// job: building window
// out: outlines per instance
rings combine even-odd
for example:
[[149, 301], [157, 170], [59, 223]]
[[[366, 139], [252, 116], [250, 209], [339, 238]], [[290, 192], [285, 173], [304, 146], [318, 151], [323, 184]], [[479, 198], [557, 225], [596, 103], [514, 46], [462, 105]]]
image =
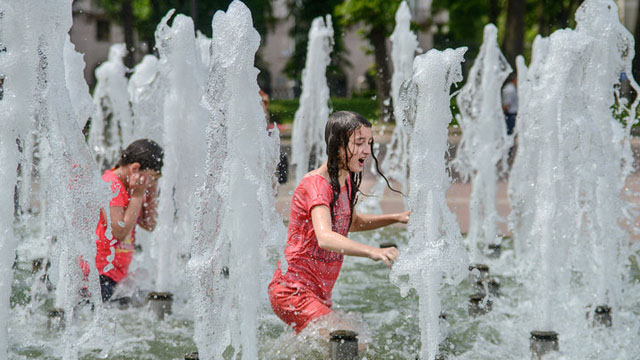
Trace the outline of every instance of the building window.
[[97, 20], [97, 30], [96, 37], [97, 41], [102, 41], [109, 42], [110, 40], [110, 21], [108, 20]]

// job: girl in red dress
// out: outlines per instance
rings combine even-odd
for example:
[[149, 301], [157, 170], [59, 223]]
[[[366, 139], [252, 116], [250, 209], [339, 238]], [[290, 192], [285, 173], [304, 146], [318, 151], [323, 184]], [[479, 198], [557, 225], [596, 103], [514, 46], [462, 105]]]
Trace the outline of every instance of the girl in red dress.
[[340, 322], [340, 317], [331, 310], [331, 292], [340, 271], [344, 255], [366, 257], [376, 261], [383, 261], [390, 269], [399, 254], [396, 248], [377, 248], [354, 241], [347, 237], [349, 232], [370, 230], [396, 223], [407, 223], [410, 212], [378, 215], [356, 214], [355, 207], [365, 161], [372, 154], [373, 142], [371, 123], [358, 113], [347, 111], [340, 111], [331, 115], [324, 130], [328, 159], [323, 165], [305, 175], [295, 190], [292, 198], [285, 257], [289, 268], [284, 274], [279, 263], [269, 287], [269, 297], [274, 313], [298, 333], [312, 321], [322, 318], [333, 318], [332, 323]]

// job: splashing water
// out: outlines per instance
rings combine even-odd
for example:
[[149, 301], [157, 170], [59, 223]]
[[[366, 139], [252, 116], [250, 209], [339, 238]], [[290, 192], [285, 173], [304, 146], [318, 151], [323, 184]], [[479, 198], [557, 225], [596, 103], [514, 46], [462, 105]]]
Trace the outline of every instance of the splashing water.
[[157, 105], [164, 103], [164, 94], [166, 90], [158, 68], [158, 58], [153, 55], [145, 55], [141, 62], [135, 67], [128, 84], [128, 90], [133, 116], [133, 121], [135, 125], [133, 132], [133, 139], [147, 138], [162, 144], [163, 128], [163, 111], [164, 107]]
[[309, 170], [317, 168], [326, 160], [324, 134], [324, 129], [330, 113], [329, 104], [329, 90], [326, 77], [326, 68], [330, 62], [330, 56], [333, 46], [333, 32], [331, 16], [327, 15], [325, 21], [322, 17], [314, 18], [309, 33], [309, 37], [306, 60], [302, 78], [302, 93], [300, 97], [300, 105], [294, 116], [294, 122], [292, 130], [292, 157], [291, 164], [296, 166], [296, 183], [300, 182], [302, 178]]
[[93, 112], [93, 100], [89, 92], [89, 88], [84, 78], [84, 72], [85, 64], [83, 59], [83, 55], [75, 51], [75, 47], [71, 41], [69, 35], [66, 36], [64, 51], [65, 77], [67, 86], [71, 102], [76, 116], [75, 117], [78, 121], [78, 125], [82, 130]]
[[[193, 309], [195, 320], [194, 338], [202, 359], [221, 358], [224, 353], [246, 359], [257, 359], [257, 320], [259, 297], [249, 295], [262, 287], [261, 276], [269, 247], [284, 238], [284, 229], [274, 210], [275, 203], [273, 174], [278, 160], [279, 140], [277, 129], [270, 136], [265, 129], [266, 119], [261, 106], [254, 57], [261, 40], [253, 26], [249, 9], [239, 1], [233, 1], [226, 13], [220, 11], [215, 14], [212, 23], [211, 70], [203, 104], [211, 113], [206, 133], [208, 149], [204, 182], [197, 195], [198, 200], [194, 209], [194, 237], [189, 265], [193, 290]], [[228, 279], [223, 273], [223, 267], [227, 267]], [[245, 223], [249, 218], [253, 222], [251, 227]]]
[[445, 192], [450, 183], [446, 170], [444, 155], [447, 149], [448, 125], [451, 119], [449, 91], [452, 85], [462, 80], [461, 65], [466, 48], [448, 49], [443, 52], [432, 50], [415, 58], [413, 76], [404, 83], [399, 107], [402, 111], [402, 120], [407, 132], [413, 133], [410, 145], [410, 180], [409, 207], [412, 213], [408, 227], [409, 245], [401, 254], [391, 273], [391, 279], [400, 288], [402, 296], [406, 296], [411, 288], [416, 289], [419, 297], [421, 341], [420, 358], [431, 360], [435, 358], [440, 340], [439, 326], [440, 304], [439, 293], [442, 279], [451, 284], [458, 284], [467, 273], [468, 259], [455, 216], [449, 209], [445, 200]]
[[[99, 290], [97, 272], [90, 272], [89, 284], [82, 281], [78, 262], [81, 256], [95, 268], [95, 223], [99, 209], [108, 199], [109, 188], [103, 182], [81, 132], [81, 103], [71, 102], [85, 97], [89, 94], [78, 94], [82, 87], [72, 83], [76, 69], [69, 66], [77, 65], [80, 69], [84, 66], [78, 54], [68, 52], [67, 34], [71, 26], [71, 3], [61, 0], [44, 5], [35, 1], [7, 4], [3, 9], [3, 26], [7, 22], [8, 27], [3, 27], [3, 35], [8, 34], [2, 41], [8, 48], [6, 66], [5, 95], [2, 102], [9, 117], [15, 116], [23, 122], [23, 126], [2, 132], [13, 139], [4, 143], [10, 145], [15, 143], [15, 137], [28, 136], [28, 131], [40, 133], [38, 139], [46, 150], [40, 156], [46, 160], [39, 173], [46, 206], [41, 209], [47, 227], [43, 234], [57, 237], [57, 261], [53, 265], [59, 272], [59, 276], [50, 278], [56, 286], [56, 306], [64, 308], [69, 319], [73, 318], [77, 305], [82, 300], [80, 288], [87, 285], [94, 303]], [[63, 359], [76, 359], [78, 348], [95, 329], [80, 329], [71, 323], [65, 330], [59, 345]], [[7, 148], [5, 154], [9, 164], [7, 176], [15, 177], [11, 148]], [[11, 207], [14, 201], [8, 201], [5, 206]], [[6, 241], [10, 247], [13, 241]], [[3, 265], [13, 263], [2, 261]]]
[[497, 228], [499, 217], [496, 207], [496, 197], [498, 177], [497, 165], [502, 164], [502, 170], [506, 169], [506, 161], [508, 152], [513, 140], [507, 136], [505, 123], [501, 105], [501, 87], [512, 69], [500, 51], [497, 41], [497, 29], [492, 23], [484, 27], [484, 39], [478, 55], [469, 73], [469, 78], [457, 97], [457, 101], [461, 116], [459, 120], [463, 135], [456, 153], [454, 165], [463, 178], [470, 179], [473, 186], [470, 202], [470, 224], [467, 238], [473, 262], [483, 262], [483, 253], [489, 243], [500, 243]]
[[92, 117], [92, 123], [89, 135], [89, 145], [95, 155], [96, 160], [102, 169], [106, 169], [112, 167], [118, 159], [119, 152], [132, 141], [133, 129], [131, 110], [129, 105], [128, 86], [126, 75], [127, 69], [122, 62], [126, 52], [125, 44], [113, 44], [109, 50], [108, 60], [98, 67], [95, 72], [97, 82], [94, 91], [94, 113]]
[[[615, 5], [612, 1], [591, 0], [583, 3], [576, 14], [578, 29], [557, 31], [547, 39], [536, 39], [533, 60], [522, 87], [527, 97], [519, 117], [519, 133], [524, 146], [518, 149], [518, 166], [514, 168], [514, 180], [526, 179], [535, 185], [535, 207], [524, 201], [526, 195], [515, 195], [523, 186], [512, 188], [511, 196], [518, 210], [514, 217], [514, 233], [520, 246], [519, 252], [533, 260], [530, 270], [539, 269], [533, 276], [540, 295], [541, 309], [536, 327], [545, 330], [557, 329], [560, 325], [557, 314], [572, 310], [565, 308], [568, 302], [555, 299], [575, 299], [585, 307], [617, 302], [621, 294], [621, 284], [628, 256], [628, 235], [618, 224], [629, 205], [620, 197], [630, 167], [629, 130], [615, 120], [611, 113], [611, 105], [616, 101], [613, 90], [622, 72], [630, 71], [633, 45], [633, 38], [619, 22]], [[584, 283], [583, 291], [576, 291], [576, 282]], [[519, 221], [525, 215], [532, 218]], [[523, 171], [525, 165], [533, 170]], [[637, 105], [630, 104], [634, 112]]]
[[[396, 25], [390, 38], [392, 45], [391, 56], [394, 70], [392, 78], [392, 97], [394, 108], [398, 106], [400, 89], [403, 82], [411, 76], [413, 62], [418, 46], [417, 35], [410, 30], [411, 14], [407, 4], [404, 0], [400, 5], [395, 15]], [[397, 181], [399, 185], [399, 191], [405, 193], [408, 189], [408, 171], [407, 167], [409, 155], [409, 137], [404, 128], [398, 122], [394, 129], [390, 143], [387, 149], [388, 153], [381, 165], [381, 169], [388, 179]], [[367, 197], [361, 205], [366, 213], [381, 213], [380, 203], [386, 184], [380, 177], [371, 192], [373, 196]], [[394, 110], [394, 115], [398, 120], [401, 115]]]
[[[156, 284], [157, 291], [167, 291], [171, 288], [175, 288], [186, 282], [174, 269], [184, 268], [180, 254], [187, 254], [190, 246], [192, 217], [192, 202], [196, 200], [193, 195], [197, 187], [201, 182], [195, 175], [200, 173], [206, 156], [205, 149], [202, 145], [206, 142], [204, 131], [209, 117], [206, 110], [200, 104], [204, 86], [204, 66], [199, 62], [200, 55], [196, 45], [194, 26], [191, 19], [183, 15], [176, 15], [170, 28], [167, 23], [173, 13], [172, 10], [162, 21], [157, 30], [156, 35], [160, 58], [158, 66], [167, 91], [164, 95], [163, 124], [164, 133], [162, 142], [165, 152], [165, 167], [160, 184], [160, 194], [158, 214], [157, 256], [158, 260]], [[188, 160], [180, 156], [184, 154], [189, 154]]]

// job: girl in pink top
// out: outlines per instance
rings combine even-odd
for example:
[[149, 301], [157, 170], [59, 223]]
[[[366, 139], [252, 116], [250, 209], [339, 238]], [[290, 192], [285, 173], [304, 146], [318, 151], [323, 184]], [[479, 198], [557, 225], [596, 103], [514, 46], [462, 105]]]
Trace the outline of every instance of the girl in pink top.
[[340, 271], [344, 255], [367, 257], [375, 261], [382, 261], [390, 268], [400, 252], [394, 247], [380, 249], [351, 240], [347, 236], [349, 231], [371, 230], [399, 222], [406, 223], [409, 218], [409, 212], [379, 215], [368, 215], [355, 213], [355, 206], [365, 160], [372, 154], [373, 142], [371, 123], [358, 113], [347, 111], [340, 111], [331, 115], [324, 130], [328, 159], [323, 165], [305, 175], [295, 190], [292, 200], [285, 257], [288, 265], [287, 272], [283, 274], [279, 264], [269, 288], [269, 298], [275, 314], [292, 327], [298, 333], [312, 321], [324, 317], [333, 317], [332, 323], [340, 322], [339, 316], [332, 312], [331, 292]]

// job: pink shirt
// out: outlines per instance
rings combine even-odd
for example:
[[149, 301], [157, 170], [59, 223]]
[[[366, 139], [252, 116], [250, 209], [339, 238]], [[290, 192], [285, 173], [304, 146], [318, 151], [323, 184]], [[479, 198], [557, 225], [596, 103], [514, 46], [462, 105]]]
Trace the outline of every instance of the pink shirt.
[[[331, 304], [331, 292], [340, 271], [344, 255], [320, 248], [314, 231], [311, 216], [311, 209], [318, 205], [324, 205], [330, 208], [333, 193], [330, 183], [322, 176], [318, 174], [312, 174], [304, 177], [294, 192], [291, 204], [287, 243], [284, 254], [288, 264], [288, 270], [282, 277], [285, 281], [297, 283], [314, 292], [329, 308]], [[341, 188], [340, 194], [334, 208], [334, 214], [332, 224], [332, 230], [342, 235], [347, 236], [350, 225], [350, 212], [349, 197], [346, 185]], [[278, 268], [274, 280], [280, 270]]]
[[[99, 221], [96, 230], [98, 236], [97, 245], [96, 264], [99, 274], [107, 276], [116, 282], [120, 281], [127, 275], [129, 266], [133, 258], [135, 238], [135, 231], [136, 225], [134, 225], [129, 236], [123, 242], [106, 236], [107, 222], [103, 211], [101, 211]], [[130, 198], [124, 185], [115, 173], [110, 170], [106, 170], [102, 177], [105, 182], [110, 182], [112, 192], [117, 195], [110, 201], [109, 205], [127, 208]]]

